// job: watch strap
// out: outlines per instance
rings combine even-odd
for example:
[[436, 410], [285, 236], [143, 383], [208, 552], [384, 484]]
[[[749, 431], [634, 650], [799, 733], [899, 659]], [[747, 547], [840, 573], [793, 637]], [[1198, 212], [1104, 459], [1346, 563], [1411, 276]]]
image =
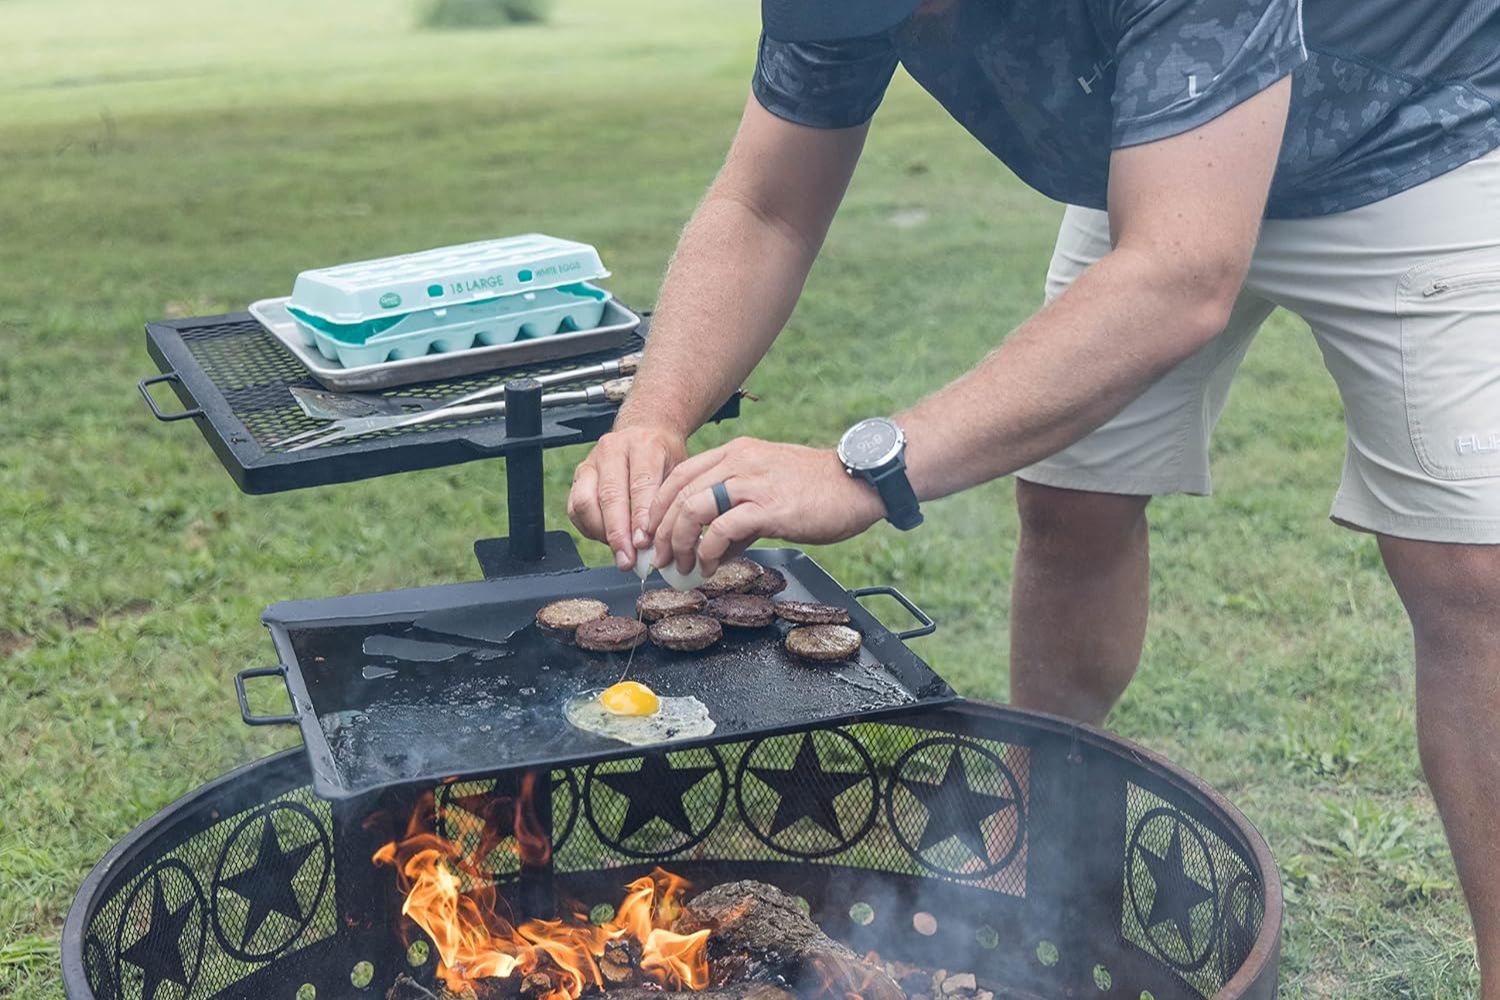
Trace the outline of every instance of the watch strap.
[[876, 489], [887, 512], [887, 520], [894, 526], [903, 531], [912, 529], [923, 523], [924, 517], [921, 512], [918, 499], [907, 475], [904, 461], [897, 460], [888, 469], [869, 476], [869, 480]]

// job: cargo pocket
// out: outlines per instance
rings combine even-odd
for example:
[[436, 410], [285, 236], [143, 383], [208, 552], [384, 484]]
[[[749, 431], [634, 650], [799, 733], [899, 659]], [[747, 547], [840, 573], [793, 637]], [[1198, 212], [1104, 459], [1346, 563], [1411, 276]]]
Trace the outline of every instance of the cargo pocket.
[[1500, 248], [1488, 248], [1447, 257], [1409, 270], [1399, 283], [1396, 305], [1400, 321], [1404, 395], [1411, 443], [1423, 471], [1437, 480], [1466, 480], [1500, 475]]

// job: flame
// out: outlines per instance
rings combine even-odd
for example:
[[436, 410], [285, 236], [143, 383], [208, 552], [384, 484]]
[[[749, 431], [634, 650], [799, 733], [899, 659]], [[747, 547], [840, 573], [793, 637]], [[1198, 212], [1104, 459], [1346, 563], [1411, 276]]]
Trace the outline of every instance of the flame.
[[[681, 900], [689, 885], [684, 879], [660, 869], [629, 884], [614, 918], [597, 926], [579, 912], [563, 920], [527, 919], [516, 924], [498, 912], [502, 903], [479, 861], [491, 855], [503, 838], [491, 832], [482, 836], [468, 854], [461, 845], [430, 832], [436, 819], [430, 795], [415, 809], [404, 838], [389, 842], [374, 853], [373, 862], [396, 868], [398, 889], [405, 895], [401, 912], [427, 935], [439, 957], [438, 974], [456, 992], [475, 980], [544, 974], [548, 988], [536, 991], [537, 1000], [575, 1000], [586, 990], [605, 986], [599, 960], [610, 941], [634, 942], [641, 976], [668, 988], [698, 990], [708, 985], [707, 928], [685, 935], [669, 930], [682, 910]], [[528, 785], [516, 805], [513, 847], [525, 865], [546, 861], [551, 847], [528, 803]]]

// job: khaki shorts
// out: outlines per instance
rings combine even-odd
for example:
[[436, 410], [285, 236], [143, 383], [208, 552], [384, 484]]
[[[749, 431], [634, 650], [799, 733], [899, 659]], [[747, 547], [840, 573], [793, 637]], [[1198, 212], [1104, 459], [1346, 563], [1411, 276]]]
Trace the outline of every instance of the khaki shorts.
[[[1346, 458], [1331, 517], [1345, 525], [1403, 538], [1460, 543], [1500, 544], [1500, 155], [1499, 150], [1413, 189], [1365, 207], [1321, 218], [1265, 221], [1246, 283], [1224, 333], [1171, 371], [1110, 421], [1074, 445], [1018, 473], [1025, 480], [1068, 489], [1126, 494], [1210, 493], [1209, 440], [1236, 371], [1255, 333], [1276, 305], [1292, 311], [1309, 324], [1344, 402], [1347, 434]], [[1110, 248], [1107, 215], [1071, 206], [1065, 214], [1046, 284], [1049, 301]]]

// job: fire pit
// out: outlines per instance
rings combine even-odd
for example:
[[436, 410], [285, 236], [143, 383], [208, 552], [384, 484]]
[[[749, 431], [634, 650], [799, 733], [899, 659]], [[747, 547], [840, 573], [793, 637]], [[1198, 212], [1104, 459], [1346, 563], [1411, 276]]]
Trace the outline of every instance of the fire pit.
[[[306, 377], [248, 316], [149, 325], [150, 350], [189, 410], [160, 419], [194, 418], [236, 480], [249, 493], [282, 490], [505, 454], [511, 537], [475, 543], [487, 583], [277, 606], [266, 613], [282, 663], [241, 673], [287, 680], [295, 714], [257, 718], [241, 698], [247, 723], [301, 722], [306, 745], [234, 771], [177, 801], [122, 840], [85, 879], [66, 921], [61, 956], [70, 1000], [379, 1000], [648, 1000], [695, 993], [704, 1000], [995, 1000], [1098, 996], [1135, 999], [1274, 996], [1281, 912], [1280, 880], [1262, 839], [1231, 806], [1195, 778], [1137, 746], [1061, 720], [961, 700], [903, 645], [933, 626], [893, 635], [854, 601], [870, 591], [846, 591], [799, 553], [770, 554], [796, 596], [844, 606], [865, 639], [859, 660], [841, 667], [843, 689], [783, 662], [773, 634], [724, 642], [716, 669], [642, 651], [633, 668], [663, 692], [701, 695], [721, 727], [706, 737], [643, 751], [558, 730], [490, 725], [468, 732], [463, 710], [491, 712], [472, 698], [428, 695], [454, 683], [478, 684], [488, 695], [544, 664], [524, 631], [486, 638], [513, 611], [528, 620], [541, 600], [586, 594], [629, 607], [635, 596], [613, 571], [585, 571], [567, 534], [543, 531], [542, 449], [594, 438], [610, 425], [612, 405], [542, 416], [538, 382], [507, 382], [505, 420], [405, 431], [286, 456], [266, 450], [268, 420], [298, 419], [289, 389]], [[488, 645], [426, 672], [403, 666], [419, 683], [391, 686], [378, 706], [341, 672], [362, 669], [347, 649], [435, 647], [434, 639], [476, 639]], [[558, 675], [584, 675], [598, 665], [551, 654]], [[549, 705], [558, 679], [519, 689]], [[429, 383], [427, 393], [458, 394], [473, 384]]]
[[891, 718], [553, 768], [526, 790], [524, 775], [392, 789], [330, 803], [314, 796], [306, 757], [291, 750], [233, 772], [168, 807], [117, 845], [86, 880], [67, 919], [63, 948], [66, 991], [71, 1000], [164, 1000], [211, 996], [305, 1000], [382, 996], [401, 974], [433, 990], [441, 957], [418, 924], [401, 914], [404, 896], [392, 865], [372, 859], [409, 834], [410, 817], [426, 815], [433, 834], [469, 856], [466, 892], [487, 887], [513, 923], [587, 913], [597, 927], [614, 918], [630, 884], [662, 867], [703, 890], [745, 878], [774, 884], [801, 900], [821, 929], [859, 954], [878, 952], [882, 961], [973, 974], [976, 988], [1003, 997], [1272, 997], [1282, 908], [1279, 880], [1264, 843], [1237, 812], [1198, 780], [1138, 747], [1090, 729], [993, 705], [962, 703]]

